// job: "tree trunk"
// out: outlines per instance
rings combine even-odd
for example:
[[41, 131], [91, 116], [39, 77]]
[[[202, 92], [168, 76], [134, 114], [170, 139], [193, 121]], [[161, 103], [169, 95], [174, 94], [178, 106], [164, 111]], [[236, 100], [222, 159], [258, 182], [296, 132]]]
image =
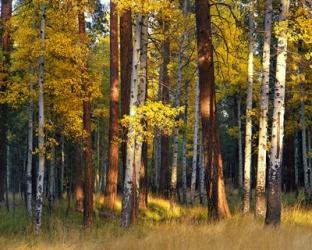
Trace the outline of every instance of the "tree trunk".
[[56, 168], [55, 151], [55, 146], [52, 146], [51, 152], [51, 156], [49, 176], [49, 181], [48, 179], [49, 187], [48, 193], [49, 209], [50, 213], [51, 213], [53, 206], [55, 195], [55, 172]]
[[[128, 132], [127, 151], [127, 165], [125, 173], [124, 188], [122, 204], [121, 227], [128, 227], [131, 223], [135, 223], [137, 218], [138, 204], [139, 173], [141, 165], [142, 155], [142, 140], [141, 135], [137, 134], [136, 128], [130, 125]], [[133, 62], [131, 78], [130, 109], [130, 116], [135, 116], [136, 114], [137, 107], [144, 104], [146, 96], [146, 87], [147, 79], [146, 74], [147, 64], [147, 18], [138, 13], [136, 13], [134, 17], [133, 32], [134, 30], [133, 55]]]
[[[93, 184], [92, 153], [92, 146], [91, 123], [91, 106], [90, 93], [88, 89], [88, 84], [84, 79], [82, 89], [86, 93], [86, 97], [83, 103], [83, 128], [86, 133], [83, 139], [84, 149], [83, 148], [84, 158], [84, 165], [85, 169], [84, 174], [84, 217], [83, 219], [85, 228], [89, 228], [92, 226], [93, 216]], [[85, 38], [85, 20], [84, 13], [80, 12], [78, 15], [79, 31], [80, 39], [82, 44], [84, 44]]]
[[44, 113], [44, 63], [45, 59], [43, 53], [45, 49], [44, 45], [45, 37], [46, 31], [45, 33], [46, 25], [46, 8], [44, 3], [41, 3], [40, 7], [41, 9], [40, 33], [41, 49], [41, 54], [39, 58], [38, 86], [39, 90], [38, 99], [38, 113], [39, 118], [38, 125], [38, 138], [39, 160], [38, 170], [37, 187], [36, 199], [35, 218], [35, 229], [36, 233], [39, 233], [41, 227], [41, 223], [43, 200], [44, 181], [45, 163], [45, 151], [44, 146], [45, 148], [44, 118], [45, 120]]
[[[272, 133], [271, 142], [270, 163], [268, 175], [267, 209], [265, 223], [271, 225], [279, 225], [281, 218], [281, 174], [283, 154], [284, 121], [285, 107], [285, 92], [287, 49], [287, 26], [281, 32], [278, 37], [277, 59], [275, 89], [274, 98], [273, 116]], [[289, 0], [281, 0], [281, 11], [279, 21], [283, 22], [287, 21], [289, 6]]]
[[250, 200], [251, 178], [251, 174], [252, 152], [252, 119], [251, 115], [252, 111], [253, 87], [253, 79], [254, 69], [253, 65], [254, 43], [254, 39], [253, 35], [254, 31], [254, 0], [251, 0], [250, 3], [251, 4], [249, 12], [249, 46], [248, 69], [248, 84], [246, 106], [246, 117], [245, 140], [245, 144], [244, 167], [243, 191], [243, 213], [248, 213], [250, 210]]
[[[167, 32], [168, 32], [169, 26], [167, 22], [162, 22], [163, 28], [163, 32], [165, 36], [165, 39], [162, 45], [162, 58], [163, 60], [160, 72], [160, 86], [162, 86], [162, 100], [163, 104], [169, 104], [169, 93], [170, 81], [169, 77], [168, 68], [170, 61], [170, 43]], [[161, 135], [161, 163], [160, 167], [159, 186], [160, 191], [161, 195], [168, 199], [169, 195], [169, 141], [169, 137], [166, 135]]]
[[141, 208], [147, 208], [148, 202], [148, 167], [147, 148], [147, 142], [145, 141], [142, 146], [142, 158], [140, 172], [140, 185], [139, 183], [140, 191], [140, 199], [139, 204]]
[[108, 161], [108, 165], [106, 186], [105, 199], [105, 203], [108, 209], [113, 210], [115, 209], [115, 204], [117, 196], [117, 189], [118, 167], [118, 159], [119, 153], [118, 146], [119, 128], [118, 124], [119, 112], [119, 97], [118, 60], [118, 17], [116, 12], [116, 8], [115, 4], [111, 0], [110, 5], [110, 109], [109, 132], [109, 140]]
[[300, 103], [301, 107], [300, 112], [300, 117], [301, 133], [302, 139], [301, 137], [302, 147], [302, 161], [304, 173], [304, 183], [306, 198], [306, 200], [309, 200], [311, 195], [311, 190], [309, 178], [311, 173], [310, 172], [308, 164], [307, 155], [307, 137], [306, 133], [305, 114], [304, 91], [304, 87], [302, 83], [301, 84], [301, 95], [302, 97]]
[[204, 160], [204, 156], [202, 140], [202, 132], [200, 132], [200, 144], [199, 146], [200, 150], [199, 167], [199, 190], [200, 204], [204, 205], [205, 187], [205, 171]]
[[61, 136], [61, 157], [60, 161], [61, 159], [60, 174], [60, 180], [59, 191], [59, 195], [61, 199], [63, 198], [64, 188], [64, 178], [65, 164], [65, 160], [64, 143], [64, 136]]
[[[191, 199], [191, 203], [194, 204], [195, 198], [196, 181], [197, 173], [197, 166], [198, 146], [198, 136], [199, 116], [199, 94], [200, 96], [199, 89], [199, 84], [197, 80], [195, 90], [195, 100], [194, 119], [194, 123], [193, 142], [193, 153], [192, 168], [191, 187], [191, 194], [190, 192]], [[199, 162], [199, 170], [201, 162]]]
[[230, 217], [230, 212], [226, 197], [223, 173], [223, 167], [219, 135], [217, 124], [216, 101], [214, 71], [213, 51], [212, 38], [210, 6], [210, 1], [204, 0], [195, 0], [195, 7], [196, 22], [197, 34], [197, 39], [198, 61], [199, 75], [200, 95], [202, 126], [203, 134], [204, 162], [207, 175], [207, 188], [208, 208], [209, 220], [221, 219]]
[[188, 101], [189, 95], [188, 97], [189, 89], [189, 82], [186, 82], [185, 88], [184, 111], [184, 124], [185, 128], [183, 132], [182, 154], [182, 186], [183, 202], [186, 203], [187, 203], [187, 138], [186, 131], [188, 120]]
[[[1, 80], [0, 92], [5, 93], [7, 87], [10, 62], [10, 50], [11, 44], [10, 33], [10, 25], [8, 25], [8, 22], [11, 17], [12, 13], [12, 0], [1, 0], [1, 23], [2, 27], [1, 34], [1, 42], [2, 56], [5, 58], [1, 60], [1, 76], [0, 80]], [[7, 158], [6, 154], [7, 138], [7, 132], [8, 126], [7, 122], [8, 116], [8, 107], [6, 103], [0, 103], [0, 118], [1, 122], [0, 131], [0, 203], [4, 201], [4, 199], [6, 188], [6, 184], [5, 186], [6, 180]]]
[[[132, 35], [132, 21], [131, 10], [126, 10], [120, 18], [120, 68], [121, 90], [121, 96], [122, 94], [121, 103], [121, 113], [122, 117], [125, 115], [129, 115], [130, 87], [131, 83], [132, 54], [133, 52]], [[124, 179], [127, 161], [126, 163], [127, 146], [126, 144], [127, 132], [123, 136], [123, 141], [121, 146], [123, 170], [123, 177]]]
[[296, 162], [294, 162], [295, 166], [295, 186], [297, 191], [298, 191], [299, 185], [299, 167], [298, 169], [299, 165], [299, 147], [298, 132], [296, 132], [294, 136], [295, 136], [294, 143], [295, 152], [293, 153], [295, 154], [294, 159], [295, 157], [294, 161]]
[[266, 0], [265, 24], [264, 39], [263, 51], [262, 72], [261, 95], [260, 109], [259, 128], [258, 158], [257, 172], [256, 195], [256, 207], [255, 212], [256, 216], [264, 216], [266, 207], [265, 196], [266, 169], [267, 147], [267, 132], [268, 114], [269, 92], [270, 65], [270, 51], [271, 41], [272, 17], [273, 11], [272, 4], [272, 0]]
[[243, 165], [242, 158], [243, 154], [242, 149], [242, 131], [241, 112], [241, 98], [240, 93], [238, 93], [237, 100], [237, 115], [238, 133], [238, 139], [237, 144], [238, 142], [238, 168], [239, 186], [239, 192], [241, 193], [243, 189]]
[[[26, 205], [28, 216], [31, 217], [32, 215], [32, 161], [33, 153], [32, 155], [33, 149], [33, 99], [31, 95], [30, 97], [28, 111], [28, 139], [27, 158], [26, 179]], [[33, 83], [31, 79], [29, 82], [29, 90], [31, 94], [33, 91]], [[30, 65], [30, 71], [32, 77], [34, 73], [34, 69], [32, 65]]]
[[[170, 198], [171, 202], [175, 202], [177, 193], [177, 174], [178, 156], [178, 152], [179, 142], [178, 138], [179, 134], [179, 128], [175, 128], [175, 130], [173, 140], [173, 154], [171, 172], [170, 194]], [[184, 38], [185, 40], [185, 34], [183, 33], [180, 38], [179, 48], [178, 59], [178, 69], [177, 76], [176, 91], [174, 99], [175, 101], [174, 106], [179, 108], [180, 104], [181, 91], [182, 75], [183, 52]]]

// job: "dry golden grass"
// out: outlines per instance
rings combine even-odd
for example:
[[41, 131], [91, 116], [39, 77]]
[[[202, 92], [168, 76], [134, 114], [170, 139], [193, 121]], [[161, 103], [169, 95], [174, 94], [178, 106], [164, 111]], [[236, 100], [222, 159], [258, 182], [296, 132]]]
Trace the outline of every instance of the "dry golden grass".
[[172, 209], [169, 202], [155, 197], [150, 197], [148, 209], [141, 211], [139, 224], [126, 230], [119, 227], [119, 219], [105, 219], [96, 217], [94, 227], [91, 232], [85, 232], [81, 226], [81, 215], [72, 211], [66, 216], [64, 204], [58, 204], [52, 216], [45, 215], [42, 235], [35, 237], [30, 222], [25, 219], [23, 208], [17, 209], [15, 216], [11, 213], [5, 216], [5, 211], [0, 210], [0, 249], [130, 249], [146, 249], [150, 250], [181, 249], [296, 249], [312, 249], [312, 211], [299, 205], [291, 206], [284, 206], [283, 213], [283, 222], [281, 227], [277, 229], [265, 227], [262, 220], [255, 219], [253, 215], [242, 216], [237, 213], [231, 219], [213, 224], [207, 224], [207, 212], [205, 207], [198, 206], [192, 207], [185, 207], [177, 205]]

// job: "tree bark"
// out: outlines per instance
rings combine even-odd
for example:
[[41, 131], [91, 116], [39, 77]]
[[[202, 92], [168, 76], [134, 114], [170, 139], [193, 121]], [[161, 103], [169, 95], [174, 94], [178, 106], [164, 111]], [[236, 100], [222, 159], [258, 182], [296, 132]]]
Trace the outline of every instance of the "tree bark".
[[55, 172], [56, 168], [55, 151], [55, 146], [52, 146], [51, 152], [51, 156], [49, 176], [48, 184], [49, 186], [48, 194], [49, 208], [50, 214], [52, 210], [55, 197]]
[[[121, 90], [121, 96], [122, 94], [121, 103], [121, 113], [122, 117], [126, 115], [129, 115], [130, 95], [131, 76], [132, 60], [133, 47], [132, 40], [132, 21], [131, 10], [126, 10], [120, 18], [120, 68]], [[126, 142], [127, 134], [126, 130], [123, 136], [123, 141], [121, 145], [122, 159], [123, 179], [125, 176], [125, 172], [127, 161], [126, 162], [127, 147]]]
[[142, 158], [140, 172], [140, 185], [139, 183], [140, 193], [139, 191], [140, 199], [139, 204], [140, 208], [147, 208], [148, 202], [148, 167], [147, 148], [147, 143], [148, 142], [144, 141], [142, 147]]
[[[1, 81], [0, 92], [5, 93], [6, 89], [7, 89], [8, 79], [10, 60], [10, 49], [11, 45], [10, 32], [10, 25], [7, 24], [10, 19], [12, 14], [12, 0], [1, 0], [1, 23], [2, 27], [1, 36], [1, 47], [4, 59], [1, 62]], [[7, 158], [6, 154], [7, 138], [7, 132], [8, 126], [7, 122], [8, 116], [8, 107], [6, 103], [0, 102], [0, 118], [1, 122], [0, 131], [0, 203], [4, 201], [6, 188], [6, 180]]]
[[250, 7], [248, 20], [249, 24], [249, 46], [248, 69], [248, 84], [246, 106], [246, 117], [245, 140], [245, 146], [244, 165], [244, 169], [243, 192], [243, 213], [248, 213], [250, 210], [250, 200], [251, 178], [251, 174], [252, 152], [252, 119], [251, 115], [252, 111], [253, 87], [253, 79], [254, 69], [253, 65], [254, 43], [254, 36], [253, 38], [254, 30], [254, 0], [249, 1], [251, 5]]
[[118, 72], [119, 68], [118, 63], [118, 15], [117, 17], [115, 2], [114, 4], [111, 0], [110, 5], [110, 109], [109, 132], [109, 139], [108, 162], [107, 179], [106, 183], [105, 202], [106, 206], [111, 210], [115, 210], [115, 204], [117, 196], [117, 190], [118, 168], [118, 159], [119, 153], [118, 146], [119, 128], [118, 124], [119, 112], [119, 81]]
[[[274, 98], [273, 116], [272, 133], [271, 142], [270, 163], [268, 175], [267, 209], [265, 222], [266, 224], [275, 226], [280, 224], [281, 216], [281, 173], [283, 154], [284, 121], [285, 107], [285, 92], [287, 49], [287, 26], [281, 32], [278, 37], [277, 59], [275, 89]], [[289, 0], [281, 0], [281, 11], [279, 19], [280, 22], [284, 22], [287, 18], [289, 7]]]
[[[28, 216], [31, 217], [32, 215], [32, 161], [33, 153], [32, 155], [33, 149], [33, 100], [32, 95], [33, 89], [33, 85], [32, 78], [29, 82], [29, 86], [30, 96], [28, 111], [28, 139], [27, 158], [26, 179], [26, 205]], [[30, 71], [32, 77], [34, 74], [34, 69], [32, 65], [30, 65]]]
[[41, 11], [40, 15], [40, 34], [41, 50], [41, 54], [39, 58], [38, 86], [39, 90], [38, 99], [38, 113], [39, 118], [38, 125], [38, 138], [39, 160], [38, 168], [37, 187], [36, 199], [35, 218], [35, 229], [36, 233], [39, 233], [41, 227], [41, 223], [43, 200], [44, 181], [45, 163], [45, 152], [44, 145], [45, 147], [44, 119], [45, 119], [44, 114], [44, 65], [45, 59], [43, 53], [45, 49], [44, 46], [46, 31], [45, 33], [46, 27], [46, 8], [44, 3], [41, 3], [40, 6]]
[[[91, 123], [91, 106], [90, 93], [88, 89], [88, 84], [85, 79], [83, 79], [82, 88], [85, 93], [86, 93], [86, 97], [83, 101], [83, 128], [86, 133], [83, 139], [84, 149], [83, 148], [84, 158], [84, 202], [84, 211], [83, 216], [84, 226], [89, 229], [92, 225], [93, 219], [93, 180], [92, 157], [92, 146]], [[84, 44], [85, 38], [85, 20], [84, 13], [80, 12], [78, 15], [79, 32], [81, 43]]]
[[[124, 227], [129, 227], [130, 223], [135, 223], [137, 218], [138, 204], [139, 171], [141, 166], [142, 154], [142, 136], [138, 134], [135, 127], [130, 125], [128, 130], [127, 151], [127, 165], [125, 173], [124, 188], [122, 203], [121, 226]], [[136, 115], [137, 107], [144, 104], [146, 95], [146, 83], [147, 79], [146, 74], [146, 68], [147, 56], [146, 52], [147, 48], [147, 18], [138, 13], [134, 14], [133, 32], [134, 30], [133, 39], [133, 61], [131, 79], [130, 106], [130, 116], [132, 117]]]
[[200, 150], [199, 167], [199, 190], [200, 204], [204, 205], [205, 187], [205, 174], [204, 157], [203, 147], [202, 138], [202, 132], [200, 132], [200, 141], [199, 146]]
[[[162, 45], [162, 58], [163, 60], [160, 72], [160, 84], [162, 87], [162, 100], [163, 104], [169, 104], [169, 93], [170, 81], [169, 77], [168, 66], [170, 62], [170, 41], [167, 34], [169, 27], [168, 22], [161, 22], [163, 26], [163, 32], [165, 36], [165, 39]], [[170, 197], [169, 196], [169, 141], [169, 137], [166, 135], [161, 135], [161, 162], [160, 169], [159, 184], [160, 194], [166, 198]]]
[[301, 85], [301, 97], [302, 95], [300, 102], [300, 120], [301, 130], [302, 156], [302, 160], [304, 175], [304, 184], [306, 199], [309, 200], [311, 196], [311, 190], [309, 177], [311, 173], [309, 169], [307, 157], [307, 141], [306, 128], [305, 115], [305, 111], [304, 94], [305, 96], [304, 90], [304, 86], [302, 82]]
[[64, 181], [65, 165], [65, 157], [64, 144], [65, 144], [64, 140], [64, 136], [62, 134], [61, 139], [61, 157], [60, 161], [61, 159], [60, 174], [60, 180], [59, 195], [61, 199], [63, 198], [64, 188]]
[[242, 131], [241, 112], [241, 98], [240, 93], [238, 93], [237, 100], [237, 116], [238, 134], [238, 139], [237, 143], [238, 149], [238, 166], [239, 192], [241, 193], [243, 189], [243, 161], [242, 156], [243, 158], [242, 141]]
[[216, 101], [215, 89], [214, 66], [213, 56], [212, 33], [211, 26], [210, 1], [206, 0], [195, 0], [195, 8], [197, 35], [198, 65], [199, 73], [200, 97], [200, 102], [203, 134], [204, 162], [207, 175], [207, 188], [208, 208], [209, 220], [221, 219], [230, 217], [230, 212], [227, 201], [225, 190], [223, 172], [223, 167], [219, 135], [217, 124]]
[[[199, 84], [197, 80], [195, 90], [195, 99], [194, 118], [194, 122], [193, 141], [193, 153], [192, 168], [191, 187], [191, 195], [190, 193], [191, 199], [191, 203], [194, 204], [195, 198], [196, 181], [197, 173], [197, 168], [198, 148], [198, 136], [199, 116], [199, 94], [200, 96], [199, 89]], [[201, 163], [199, 162], [199, 168], [200, 170], [200, 165]]]
[[295, 153], [294, 151], [295, 157], [294, 155], [295, 159], [293, 160], [295, 160], [294, 165], [295, 163], [295, 185], [297, 190], [298, 190], [299, 184], [299, 167], [298, 169], [299, 163], [299, 147], [298, 132], [296, 132], [294, 136], [295, 136], [294, 143]]
[[[178, 151], [179, 143], [178, 139], [179, 133], [179, 128], [175, 128], [175, 130], [173, 140], [173, 154], [171, 172], [170, 194], [170, 198], [171, 202], [175, 202], [177, 193], [177, 177], [178, 155]], [[174, 100], [175, 100], [174, 105], [175, 107], [179, 107], [180, 105], [181, 91], [182, 78], [183, 48], [185, 36], [184, 31], [180, 38], [178, 57], [178, 67], [177, 78], [175, 95]]]
[[258, 155], [257, 175], [256, 192], [256, 207], [255, 212], [256, 216], [264, 216], [266, 207], [265, 194], [266, 170], [267, 146], [267, 130], [268, 117], [269, 91], [270, 65], [270, 52], [272, 28], [272, 17], [273, 11], [272, 4], [272, 0], [267, 0], [266, 3], [265, 22], [264, 41], [263, 50], [262, 73], [261, 93], [259, 127], [259, 132]]

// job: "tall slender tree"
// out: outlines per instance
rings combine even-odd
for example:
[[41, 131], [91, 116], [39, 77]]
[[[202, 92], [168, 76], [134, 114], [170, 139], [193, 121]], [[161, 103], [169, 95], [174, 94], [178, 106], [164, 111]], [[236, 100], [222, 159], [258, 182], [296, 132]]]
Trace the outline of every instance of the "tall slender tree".
[[[93, 219], [93, 187], [94, 189], [93, 181], [92, 154], [91, 119], [91, 106], [90, 93], [88, 89], [88, 83], [86, 79], [82, 79], [82, 88], [86, 96], [83, 101], [83, 128], [86, 133], [83, 139], [83, 143], [84, 149], [83, 147], [84, 163], [84, 211], [83, 209], [84, 218], [83, 216], [84, 226], [89, 229], [92, 225]], [[84, 12], [81, 10], [78, 15], [79, 33], [82, 46], [84, 46], [86, 33]]]
[[[32, 169], [33, 149], [33, 108], [34, 108], [32, 95], [33, 89], [33, 79], [30, 79], [29, 84], [30, 97], [28, 109], [28, 140], [27, 157], [26, 178], [26, 202], [27, 212], [30, 217], [32, 216]], [[34, 69], [32, 65], [30, 63], [30, 66], [31, 78], [34, 74]]]
[[[128, 130], [127, 151], [127, 164], [125, 172], [124, 188], [122, 204], [121, 227], [128, 227], [131, 223], [135, 223], [137, 218], [138, 201], [139, 171], [141, 166], [142, 154], [142, 138], [138, 135], [135, 127], [130, 125]], [[138, 106], [143, 105], [146, 97], [146, 86], [147, 80], [146, 76], [147, 58], [147, 17], [139, 13], [134, 13], [133, 32], [133, 55], [131, 79], [130, 106], [130, 117], [134, 117], [137, 113]]]
[[212, 39], [211, 18], [210, 7], [211, 9], [211, 4], [209, 0], [195, 0], [195, 8], [197, 35], [198, 71], [199, 69], [200, 102], [202, 125], [202, 130], [204, 157], [204, 163], [206, 171], [207, 187], [208, 209], [209, 219], [212, 220], [226, 218], [230, 217], [230, 212], [227, 201], [225, 190], [223, 172], [223, 166], [219, 136], [217, 124], [216, 104], [215, 85], [214, 71], [213, 50]]
[[252, 111], [253, 87], [253, 79], [254, 71], [253, 73], [254, 45], [254, 0], [249, 1], [249, 5], [248, 24], [249, 30], [248, 43], [249, 47], [248, 64], [248, 83], [246, 105], [246, 116], [245, 139], [244, 171], [243, 192], [243, 213], [248, 213], [250, 209], [250, 200], [251, 172], [252, 150], [252, 119], [251, 115]]
[[[197, 80], [195, 90], [195, 103], [194, 118], [193, 147], [193, 153], [192, 168], [191, 187], [191, 202], [194, 203], [195, 196], [196, 182], [197, 172], [198, 152], [198, 136], [199, 116], [199, 94], [200, 96], [199, 89], [199, 84]], [[199, 164], [198, 164], [199, 166], [201, 165]]]
[[[10, 60], [10, 49], [11, 45], [10, 28], [9, 21], [11, 17], [12, 13], [12, 0], [1, 0], [1, 24], [2, 28], [1, 35], [1, 47], [4, 58], [1, 62], [1, 75], [0, 92], [5, 93], [7, 88], [8, 82], [8, 76]], [[6, 154], [7, 148], [7, 130], [8, 108], [7, 104], [0, 101], [0, 117], [1, 121], [0, 132], [0, 203], [4, 201], [4, 196], [6, 188], [6, 179], [7, 159]]]
[[110, 4], [110, 103], [109, 138], [108, 165], [106, 187], [105, 202], [107, 207], [112, 210], [114, 209], [117, 196], [117, 189], [118, 167], [119, 150], [118, 146], [119, 126], [118, 128], [119, 108], [119, 80], [118, 73], [119, 69], [118, 60], [118, 15], [117, 15], [115, 3], [111, 1]]
[[262, 71], [262, 75], [260, 108], [259, 129], [258, 157], [257, 173], [256, 192], [256, 207], [255, 212], [256, 216], [264, 216], [266, 207], [265, 202], [265, 193], [266, 171], [267, 145], [267, 136], [268, 130], [267, 126], [268, 120], [269, 94], [270, 65], [270, 50], [271, 44], [272, 22], [273, 9], [272, 4], [272, 0], [267, 0], [266, 3], [265, 20], [264, 41], [263, 48]]
[[279, 22], [284, 26], [278, 35], [277, 59], [276, 70], [275, 91], [274, 96], [273, 119], [271, 143], [270, 162], [268, 176], [268, 192], [267, 207], [265, 223], [271, 225], [279, 225], [281, 220], [281, 191], [282, 175], [281, 171], [283, 155], [284, 122], [285, 106], [286, 72], [287, 50], [287, 31], [288, 25], [284, 24], [288, 17], [289, 5], [289, 0], [281, 0], [281, 6], [279, 20]]
[[[160, 20], [165, 38], [162, 44], [162, 63], [160, 73], [160, 84], [162, 91], [162, 101], [165, 105], [169, 103], [169, 93], [170, 81], [168, 68], [170, 61], [170, 40], [168, 36], [169, 25], [167, 21]], [[169, 136], [165, 135], [161, 135], [161, 161], [160, 168], [159, 185], [160, 193], [165, 197], [169, 197]]]
[[45, 47], [46, 25], [46, 5], [42, 2], [40, 5], [40, 35], [41, 53], [39, 59], [38, 85], [39, 90], [38, 95], [38, 119], [39, 117], [38, 126], [38, 138], [39, 160], [38, 168], [37, 187], [36, 199], [35, 216], [35, 229], [36, 233], [39, 233], [41, 227], [41, 223], [43, 202], [44, 181], [45, 165], [45, 151], [44, 147], [45, 142], [44, 121], [45, 123], [44, 104], [44, 64], [45, 60], [44, 53]]
[[[130, 95], [131, 76], [132, 60], [132, 53], [133, 49], [132, 38], [132, 22], [131, 9], [127, 9], [120, 17], [120, 71], [121, 93], [121, 116], [129, 115]], [[123, 140], [121, 145], [123, 178], [125, 177], [127, 147], [126, 142], [126, 138], [127, 132], [123, 136]]]

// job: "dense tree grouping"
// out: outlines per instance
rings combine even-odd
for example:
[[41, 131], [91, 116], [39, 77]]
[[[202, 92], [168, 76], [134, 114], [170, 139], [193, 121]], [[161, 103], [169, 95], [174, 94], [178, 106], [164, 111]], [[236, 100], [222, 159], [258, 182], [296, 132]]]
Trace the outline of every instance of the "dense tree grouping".
[[[93, 219], [98, 214], [115, 218], [117, 200], [122, 199], [120, 225], [126, 228], [138, 222], [139, 210], [149, 207], [149, 193], [169, 200], [172, 208], [178, 203], [193, 205], [197, 203], [207, 206], [208, 220], [215, 221], [232, 217], [227, 195], [229, 189], [239, 189], [241, 214], [254, 212], [255, 216], [265, 218], [266, 225], [280, 225], [282, 211], [281, 198], [282, 192], [304, 192], [304, 200], [308, 205], [312, 200], [312, 122], [311, 84], [312, 78], [312, 3], [307, 0], [241, 0], [113, 0], [109, 2], [74, 0], [18, 0], [1, 0], [0, 128], [0, 204], [8, 210], [15, 209], [17, 195], [25, 202], [25, 216], [32, 218], [36, 234], [41, 230], [43, 209], [53, 213], [55, 200], [65, 200], [70, 213], [83, 213], [83, 226], [92, 229]], [[99, 194], [104, 197], [104, 206], [98, 207], [94, 197]]]

